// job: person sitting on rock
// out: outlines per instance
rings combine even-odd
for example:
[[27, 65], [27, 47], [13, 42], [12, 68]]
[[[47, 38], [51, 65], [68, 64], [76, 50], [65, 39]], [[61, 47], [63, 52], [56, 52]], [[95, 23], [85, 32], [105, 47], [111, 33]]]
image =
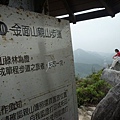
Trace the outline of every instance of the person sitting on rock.
[[120, 61], [120, 51], [117, 49], [115, 49], [115, 52], [118, 53], [113, 56], [113, 61], [111, 66], [110, 69], [114, 69], [114, 67], [116, 64], [116, 63]]

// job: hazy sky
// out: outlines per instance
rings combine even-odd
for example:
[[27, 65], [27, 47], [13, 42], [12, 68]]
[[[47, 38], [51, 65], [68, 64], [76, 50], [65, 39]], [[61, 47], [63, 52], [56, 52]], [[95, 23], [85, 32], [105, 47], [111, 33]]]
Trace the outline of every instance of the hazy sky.
[[116, 14], [115, 17], [111, 18], [112, 17], [106, 17], [100, 18], [89, 20], [78, 22], [76, 23], [78, 24], [71, 24], [71, 32], [72, 36], [73, 50], [80, 48], [87, 51], [105, 52], [106, 53], [113, 53], [115, 48], [116, 48], [120, 49], [120, 13], [118, 14]]

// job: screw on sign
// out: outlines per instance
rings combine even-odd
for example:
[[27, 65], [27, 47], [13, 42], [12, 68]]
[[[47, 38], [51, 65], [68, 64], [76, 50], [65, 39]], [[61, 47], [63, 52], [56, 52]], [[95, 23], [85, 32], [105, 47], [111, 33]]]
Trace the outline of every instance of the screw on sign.
[[8, 30], [8, 29], [5, 23], [4, 23], [0, 21], [0, 35], [6, 35], [6, 34]]

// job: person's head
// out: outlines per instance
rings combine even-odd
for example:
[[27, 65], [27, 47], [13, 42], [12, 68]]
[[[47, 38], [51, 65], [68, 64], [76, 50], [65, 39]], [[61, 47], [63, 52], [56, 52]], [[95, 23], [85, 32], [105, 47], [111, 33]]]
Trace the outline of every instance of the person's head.
[[120, 51], [117, 49], [115, 49], [115, 52], [118, 53]]

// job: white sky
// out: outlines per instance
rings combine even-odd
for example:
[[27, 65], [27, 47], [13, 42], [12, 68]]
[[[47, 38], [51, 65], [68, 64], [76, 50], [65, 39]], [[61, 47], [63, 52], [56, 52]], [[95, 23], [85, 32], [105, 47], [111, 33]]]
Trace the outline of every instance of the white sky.
[[115, 48], [116, 48], [120, 49], [120, 13], [118, 14], [116, 14], [115, 17], [111, 18], [112, 17], [106, 17], [100, 18], [89, 20], [78, 22], [76, 23], [78, 24], [70, 24], [71, 28], [72, 40], [73, 46], [73, 50], [80, 48], [87, 51], [105, 52], [106, 53], [113, 53]]

